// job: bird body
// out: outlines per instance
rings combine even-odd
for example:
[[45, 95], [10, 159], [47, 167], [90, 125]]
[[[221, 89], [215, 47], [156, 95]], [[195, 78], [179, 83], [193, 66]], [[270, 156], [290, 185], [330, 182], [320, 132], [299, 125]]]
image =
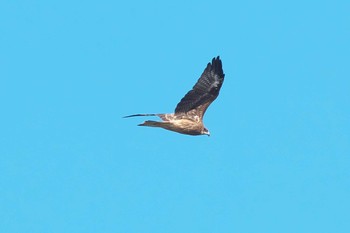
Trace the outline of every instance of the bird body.
[[162, 128], [184, 134], [193, 135], [199, 135], [206, 134], [207, 130], [206, 132], [204, 125], [201, 121], [194, 121], [190, 119], [187, 118], [177, 119], [176, 118], [168, 121], [156, 122], [158, 121], [152, 121], [148, 120], [141, 124], [138, 125], [141, 126], [160, 127]]
[[208, 130], [203, 123], [203, 117], [208, 107], [218, 96], [224, 80], [224, 75], [222, 67], [222, 63], [218, 55], [218, 57], [212, 59], [212, 63], [209, 63], [195, 85], [181, 100], [177, 105], [174, 113], [164, 114], [138, 114], [127, 116], [125, 117], [148, 116], [158, 116], [163, 121], [152, 121], [148, 120], [141, 124], [138, 125], [140, 126], [159, 127], [168, 130], [177, 132], [182, 134], [193, 135], [206, 135], [211, 136]]

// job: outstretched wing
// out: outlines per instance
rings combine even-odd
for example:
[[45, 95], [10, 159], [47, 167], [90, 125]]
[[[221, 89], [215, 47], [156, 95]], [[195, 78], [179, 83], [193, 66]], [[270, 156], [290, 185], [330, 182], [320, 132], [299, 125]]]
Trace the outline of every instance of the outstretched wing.
[[177, 105], [175, 111], [175, 115], [179, 115], [181, 114], [190, 112], [202, 119], [205, 112], [208, 107], [217, 97], [224, 80], [224, 75], [222, 67], [222, 63], [219, 56], [212, 59], [212, 62], [208, 64], [201, 76], [193, 87], [181, 100]]

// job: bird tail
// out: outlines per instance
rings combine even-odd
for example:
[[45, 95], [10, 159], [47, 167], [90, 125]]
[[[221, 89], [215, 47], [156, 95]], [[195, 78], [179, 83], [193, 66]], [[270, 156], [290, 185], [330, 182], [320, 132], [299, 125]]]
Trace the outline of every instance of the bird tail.
[[149, 121], [145, 121], [144, 123], [138, 125], [138, 126], [142, 126], [157, 127], [162, 127], [162, 129], [164, 124], [165, 124], [164, 122], [160, 122], [148, 120]]

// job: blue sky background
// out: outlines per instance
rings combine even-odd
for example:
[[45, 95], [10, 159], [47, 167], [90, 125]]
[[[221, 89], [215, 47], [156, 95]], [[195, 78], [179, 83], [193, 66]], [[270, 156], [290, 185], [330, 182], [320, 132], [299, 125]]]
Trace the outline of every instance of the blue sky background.
[[[74, 232], [167, 233], [296, 232], [350, 232], [350, 107], [350, 28], [349, 1], [89, 1], [5, 1], [0, 3], [0, 176], [0, 232]], [[209, 61], [216, 55], [221, 56], [226, 77], [220, 96], [207, 111], [204, 122], [211, 132], [211, 136], [190, 137], [158, 129], [137, 127], [145, 118], [122, 119], [122, 116], [137, 113], [172, 112], [178, 102], [193, 85]]]

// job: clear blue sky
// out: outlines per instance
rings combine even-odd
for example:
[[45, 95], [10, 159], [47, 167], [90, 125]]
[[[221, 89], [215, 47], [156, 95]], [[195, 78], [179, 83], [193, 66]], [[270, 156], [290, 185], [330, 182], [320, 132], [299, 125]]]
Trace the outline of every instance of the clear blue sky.
[[[0, 4], [0, 232], [8, 233], [23, 232], [48, 233], [75, 232], [90, 233], [233, 233], [271, 233], [350, 232], [350, 25], [350, 1], [80, 1], [5, 1]], [[182, 135], [160, 129], [137, 127], [145, 118], [122, 119], [124, 115], [140, 113], [172, 112], [178, 102], [193, 85], [209, 61], [216, 55], [221, 56], [226, 77], [220, 96], [209, 108], [204, 120], [211, 133], [211, 137], [204, 136], [194, 137]]]

